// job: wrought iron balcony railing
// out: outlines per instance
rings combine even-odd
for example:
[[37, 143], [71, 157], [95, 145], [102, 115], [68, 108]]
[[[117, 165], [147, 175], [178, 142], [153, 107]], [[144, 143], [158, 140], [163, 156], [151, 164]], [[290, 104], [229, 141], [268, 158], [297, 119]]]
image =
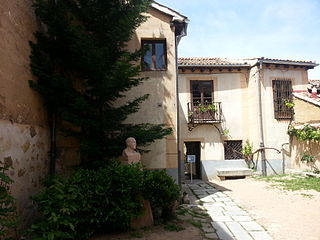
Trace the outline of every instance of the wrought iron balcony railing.
[[192, 125], [192, 128], [199, 124], [206, 124], [221, 123], [222, 121], [222, 115], [221, 102], [205, 102], [204, 104], [196, 103], [188, 103], [188, 123]]

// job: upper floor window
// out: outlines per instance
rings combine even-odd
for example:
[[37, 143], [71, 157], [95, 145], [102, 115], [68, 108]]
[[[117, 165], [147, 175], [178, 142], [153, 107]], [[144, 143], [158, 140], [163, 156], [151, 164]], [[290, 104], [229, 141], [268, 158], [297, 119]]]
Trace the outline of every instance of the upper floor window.
[[275, 118], [280, 120], [283, 119], [292, 119], [293, 115], [293, 109], [288, 107], [285, 103], [293, 101], [292, 100], [292, 84], [291, 80], [273, 80], [272, 83], [273, 88], [274, 106], [274, 112]]
[[202, 105], [211, 104], [213, 100], [213, 81], [211, 80], [207, 81], [201, 80], [195, 80], [191, 81], [191, 87], [192, 101], [193, 105], [197, 105], [202, 104]]
[[157, 70], [166, 70], [167, 68], [166, 44], [166, 40], [142, 40], [142, 48], [147, 50], [146, 51], [143, 57], [142, 66], [142, 70], [148, 71]]

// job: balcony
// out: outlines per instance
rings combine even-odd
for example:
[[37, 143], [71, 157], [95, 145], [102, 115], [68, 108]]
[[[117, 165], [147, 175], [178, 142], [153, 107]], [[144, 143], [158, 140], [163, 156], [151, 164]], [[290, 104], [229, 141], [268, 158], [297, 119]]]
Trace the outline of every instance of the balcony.
[[222, 121], [222, 115], [221, 102], [205, 102], [204, 104], [196, 103], [197, 104], [188, 102], [188, 122], [189, 130], [191, 130], [196, 126], [202, 124], [210, 124], [221, 123]]

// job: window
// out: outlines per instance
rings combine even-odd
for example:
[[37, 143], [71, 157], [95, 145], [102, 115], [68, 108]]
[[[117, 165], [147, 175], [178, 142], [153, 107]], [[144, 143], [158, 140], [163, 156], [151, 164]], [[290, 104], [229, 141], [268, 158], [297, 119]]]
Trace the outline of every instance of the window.
[[242, 150], [242, 140], [229, 140], [224, 142], [224, 146], [225, 160], [239, 159], [243, 159], [243, 156], [241, 152]]
[[273, 88], [274, 106], [274, 112], [275, 118], [280, 120], [283, 119], [283, 120], [288, 119], [292, 119], [293, 115], [293, 109], [286, 106], [286, 101], [292, 102], [292, 84], [291, 80], [273, 80], [272, 83]]
[[200, 105], [200, 104], [204, 105], [211, 104], [213, 100], [213, 81], [207, 81], [197, 80], [193, 80], [195, 81], [191, 81], [191, 88], [192, 102], [194, 106]]
[[144, 57], [143, 55], [142, 66], [142, 70], [150, 71], [155, 70], [166, 70], [167, 66], [166, 45], [166, 41], [164, 40], [142, 40], [142, 48], [147, 50], [146, 51]]

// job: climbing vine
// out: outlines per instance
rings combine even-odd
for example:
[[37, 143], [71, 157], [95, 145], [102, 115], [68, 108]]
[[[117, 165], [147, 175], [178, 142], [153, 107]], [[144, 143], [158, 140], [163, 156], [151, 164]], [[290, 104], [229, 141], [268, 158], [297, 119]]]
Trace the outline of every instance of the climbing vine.
[[296, 137], [300, 140], [307, 141], [314, 141], [319, 142], [320, 140], [320, 128], [317, 128], [308, 124], [309, 125], [306, 125], [302, 128], [301, 129], [297, 129], [292, 126], [290, 126], [288, 130], [288, 134], [291, 136], [295, 136]]

